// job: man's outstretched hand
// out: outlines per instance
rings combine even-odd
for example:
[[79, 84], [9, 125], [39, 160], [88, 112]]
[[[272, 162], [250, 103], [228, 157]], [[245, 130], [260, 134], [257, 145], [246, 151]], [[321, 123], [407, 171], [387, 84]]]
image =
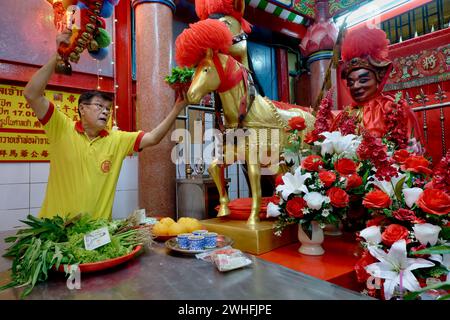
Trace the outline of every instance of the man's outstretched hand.
[[188, 105], [187, 94], [185, 91], [178, 92], [174, 107], [178, 110], [182, 111], [181, 110]]
[[63, 42], [63, 44], [68, 45], [70, 44], [70, 39], [72, 35], [72, 30], [68, 29], [66, 29], [60, 33], [56, 36], [56, 45], [58, 49]]

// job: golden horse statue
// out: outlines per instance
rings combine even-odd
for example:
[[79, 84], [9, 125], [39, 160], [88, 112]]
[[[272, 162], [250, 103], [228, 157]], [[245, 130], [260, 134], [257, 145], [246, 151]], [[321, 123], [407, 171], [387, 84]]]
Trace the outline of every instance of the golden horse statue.
[[229, 51], [229, 53], [246, 67], [249, 68], [249, 64], [247, 48], [247, 34], [251, 32], [251, 25], [243, 18], [245, 7], [245, 0], [195, 0], [195, 11], [200, 20], [204, 20], [210, 18], [217, 19], [225, 24], [228, 28], [233, 36], [231, 45]]
[[[307, 128], [301, 133], [303, 139], [305, 133], [314, 129], [314, 116], [306, 110], [294, 105], [284, 105], [282, 109], [276, 107], [277, 103], [266, 98], [253, 91], [254, 98], [250, 94], [248, 70], [245, 66], [234, 59], [228, 52], [231, 43], [232, 35], [224, 24], [216, 20], [208, 19], [190, 25], [176, 40], [176, 59], [179, 65], [197, 66], [191, 85], [187, 93], [188, 100], [192, 104], [198, 104], [204, 96], [216, 90], [221, 101], [225, 122], [225, 129], [235, 129], [242, 128], [256, 133], [256, 146], [266, 142], [267, 153], [272, 153], [273, 149], [281, 151], [288, 141], [288, 120], [293, 117], [303, 117]], [[247, 164], [252, 198], [252, 205], [247, 224], [252, 226], [259, 222], [259, 215], [261, 204], [261, 187], [260, 183], [261, 171], [261, 160], [250, 151], [255, 151], [250, 143], [246, 142], [244, 160]], [[226, 216], [231, 213], [228, 207], [229, 199], [225, 188], [224, 175], [225, 167], [231, 164], [215, 158], [207, 169], [218, 189], [220, 197], [220, 208], [217, 216]], [[262, 141], [259, 136], [259, 131], [269, 129], [275, 130], [279, 141]], [[237, 145], [231, 143], [233, 155], [238, 155]], [[223, 154], [230, 153], [226, 149], [230, 144], [224, 144]], [[277, 166], [279, 170], [283, 170], [283, 166]], [[278, 163], [280, 158], [278, 153]]]

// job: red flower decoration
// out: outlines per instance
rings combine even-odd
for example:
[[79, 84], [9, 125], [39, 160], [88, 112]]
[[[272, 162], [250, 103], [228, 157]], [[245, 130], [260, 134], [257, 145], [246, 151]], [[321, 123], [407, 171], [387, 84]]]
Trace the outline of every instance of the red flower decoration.
[[337, 172], [342, 175], [346, 175], [355, 174], [357, 166], [355, 162], [351, 160], [346, 158], [343, 158], [338, 160], [334, 163], [334, 167]]
[[365, 250], [362, 255], [362, 256], [356, 263], [354, 267], [356, 273], [357, 279], [357, 281], [361, 283], [366, 282], [370, 275], [369, 275], [365, 269], [365, 267], [373, 263], [377, 262], [377, 260], [366, 250]]
[[390, 247], [394, 243], [399, 240], [404, 239], [406, 240], [409, 232], [408, 229], [403, 226], [396, 224], [391, 224], [386, 228], [382, 234], [382, 242], [388, 246]]
[[325, 187], [329, 187], [335, 182], [336, 178], [336, 176], [334, 172], [330, 171], [320, 171], [318, 175], [319, 178], [324, 185]]
[[395, 151], [393, 158], [396, 162], [400, 164], [404, 164], [407, 158], [408, 158], [412, 155], [407, 151], [408, 150], [403, 149]]
[[414, 223], [418, 223], [422, 221], [421, 219], [420, 219], [416, 216], [414, 211], [402, 208], [392, 212], [393, 217], [401, 221], [408, 221]]
[[316, 131], [317, 130], [314, 130], [307, 133], [306, 134], [304, 140], [304, 142], [308, 144], [312, 144], [319, 139], [319, 137]]
[[433, 172], [432, 170], [428, 168], [429, 165], [429, 161], [422, 156], [410, 156], [410, 157], [406, 159], [403, 166], [402, 165], [402, 170], [426, 174], [432, 174]]
[[330, 201], [331, 205], [337, 208], [344, 208], [348, 205], [349, 201], [349, 197], [347, 193], [343, 190], [337, 187], [332, 187], [327, 191], [327, 195], [330, 199]]
[[284, 183], [282, 178], [283, 174], [278, 174], [275, 179], [275, 185], [276, 187], [280, 185], [283, 185]]
[[359, 187], [362, 183], [363, 182], [361, 177], [357, 174], [351, 174], [346, 177], [347, 181], [347, 185], [346, 189], [348, 190]]
[[296, 218], [303, 218], [304, 214], [303, 215], [303, 210], [307, 205], [306, 201], [302, 198], [298, 197], [294, 197], [293, 199], [289, 200], [286, 204], [286, 211], [288, 212], [289, 216]]
[[325, 164], [324, 163], [321, 157], [317, 155], [311, 155], [307, 157], [302, 161], [302, 166], [305, 170], [312, 171], [319, 171], [319, 167], [323, 166]]
[[380, 226], [384, 223], [383, 222], [387, 221], [386, 217], [384, 216], [378, 216], [371, 219], [366, 222], [366, 227], [376, 226]]
[[443, 191], [439, 189], [426, 189], [420, 196], [416, 202], [419, 207], [424, 211], [431, 214], [440, 215], [445, 215], [450, 213], [450, 196]]
[[391, 200], [389, 196], [387, 194], [380, 190], [375, 190], [368, 193], [367, 193], [362, 202], [363, 206], [369, 209], [379, 209], [388, 208], [391, 204]]
[[289, 127], [291, 127], [292, 130], [298, 130], [300, 131], [306, 128], [305, 120], [303, 117], [297, 116], [298, 117], [293, 117], [289, 119], [288, 123]]

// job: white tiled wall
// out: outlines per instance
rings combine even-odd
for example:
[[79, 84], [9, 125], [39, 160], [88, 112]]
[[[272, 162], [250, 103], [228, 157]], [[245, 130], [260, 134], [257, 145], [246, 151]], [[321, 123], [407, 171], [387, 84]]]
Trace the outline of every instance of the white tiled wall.
[[[12, 229], [16, 226], [22, 225], [19, 220], [24, 219], [28, 214], [37, 215], [40, 207], [44, 198], [49, 170], [49, 163], [0, 163], [0, 231]], [[138, 157], [134, 156], [125, 158], [116, 189], [116, 195], [113, 210], [113, 218], [122, 218], [126, 216], [138, 207]]]

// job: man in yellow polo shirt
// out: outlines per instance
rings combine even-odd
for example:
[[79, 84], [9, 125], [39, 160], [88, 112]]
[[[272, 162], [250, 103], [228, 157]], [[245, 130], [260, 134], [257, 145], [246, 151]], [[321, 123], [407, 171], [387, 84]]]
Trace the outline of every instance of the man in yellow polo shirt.
[[[48, 63], [35, 73], [25, 88], [24, 93], [25, 97], [44, 127], [50, 142], [50, 171], [45, 199], [38, 217], [67, 216], [82, 213], [91, 215], [95, 218], [111, 218], [116, 185], [122, 164], [125, 157], [133, 152], [159, 143], [175, 121], [178, 114], [187, 104], [184, 98], [178, 99], [169, 115], [153, 130], [147, 133], [141, 132], [107, 131], [106, 127], [110, 116], [113, 101], [110, 95], [97, 91], [89, 91], [84, 93], [79, 97], [78, 106], [80, 121], [74, 122], [67, 117], [45, 98], [44, 93], [45, 88], [56, 66], [57, 55], [55, 54]], [[71, 35], [71, 31], [66, 31], [57, 36], [57, 48], [61, 42], [68, 43]]]

